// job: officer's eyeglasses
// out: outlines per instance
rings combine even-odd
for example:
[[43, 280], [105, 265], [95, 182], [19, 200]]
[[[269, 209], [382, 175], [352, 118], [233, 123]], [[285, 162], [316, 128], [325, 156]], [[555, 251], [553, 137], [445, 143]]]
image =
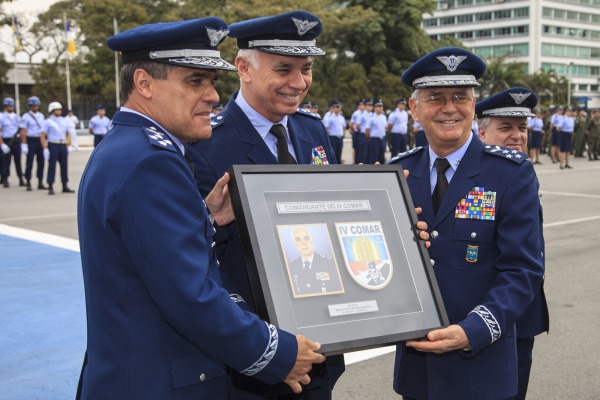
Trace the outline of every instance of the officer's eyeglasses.
[[452, 101], [455, 106], [464, 105], [470, 103], [472, 100], [472, 98], [465, 94], [453, 94], [451, 97], [447, 97], [440, 95], [433, 95], [421, 100], [431, 107], [437, 107], [445, 105], [448, 100]]

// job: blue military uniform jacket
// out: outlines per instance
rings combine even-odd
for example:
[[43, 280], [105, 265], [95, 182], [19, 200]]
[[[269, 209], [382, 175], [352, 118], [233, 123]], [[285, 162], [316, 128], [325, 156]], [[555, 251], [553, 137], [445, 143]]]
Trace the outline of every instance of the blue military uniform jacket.
[[[192, 147], [191, 155], [197, 172], [195, 176], [198, 187], [203, 197], [211, 191], [217, 180], [235, 164], [277, 164], [276, 159], [244, 113], [235, 101], [238, 93], [234, 93], [225, 110], [213, 118], [213, 133], [209, 140], [197, 142]], [[239, 303], [242, 308], [256, 312], [255, 306], [236, 224], [235, 222], [223, 227], [218, 227], [215, 235], [216, 251], [224, 284], [230, 292], [239, 294], [244, 301]], [[296, 114], [288, 116], [288, 128], [297, 159], [298, 164], [311, 164], [312, 149], [322, 146], [330, 163], [336, 163], [334, 152], [331, 147], [327, 133], [318, 115], [299, 109]], [[323, 382], [325, 371], [319, 366], [315, 366], [314, 370], [323, 370], [321, 377], [313, 374], [310, 388], [320, 388], [324, 389], [313, 398], [328, 399], [330, 389], [344, 370], [343, 356], [331, 356], [327, 358], [328, 382]], [[255, 380], [248, 380], [238, 383], [240, 387], [263, 394], [273, 395], [284, 392], [290, 393], [289, 389], [281, 384], [277, 387], [266, 387]]]
[[239, 308], [222, 287], [218, 266], [211, 251], [213, 230], [190, 169], [181, 152], [158, 125], [138, 114], [119, 111], [113, 118], [114, 127], [92, 154], [81, 180], [78, 205], [79, 233], [86, 296], [88, 329], [87, 352], [80, 383], [80, 397], [86, 399], [227, 399], [229, 390], [226, 370], [229, 366], [271, 384], [282, 381], [295, 362], [298, 344], [294, 335], [278, 330]]
[[[399, 155], [390, 161], [410, 171], [408, 183], [415, 206], [424, 208], [420, 218], [428, 223], [432, 243], [429, 253], [451, 325], [458, 324], [465, 330], [472, 347], [471, 351], [458, 350], [443, 354], [421, 353], [399, 344], [394, 371], [394, 389], [405, 396], [416, 399], [508, 399], [517, 393], [517, 365], [515, 323], [531, 302], [540, 285], [543, 274], [540, 234], [540, 217], [535, 173], [525, 154], [497, 146], [487, 146], [474, 136], [449, 185], [437, 215], [433, 213], [430, 182], [430, 162], [427, 148], [418, 148]], [[456, 217], [466, 209], [457, 207], [463, 198], [480, 191], [487, 192], [487, 210], [476, 212], [480, 216], [473, 219]], [[493, 213], [493, 220], [481, 217]]]

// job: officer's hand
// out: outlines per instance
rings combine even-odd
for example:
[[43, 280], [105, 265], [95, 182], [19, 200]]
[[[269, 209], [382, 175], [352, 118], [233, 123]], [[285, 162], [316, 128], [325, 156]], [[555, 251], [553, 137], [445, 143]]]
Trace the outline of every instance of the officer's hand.
[[26, 143], [21, 143], [21, 153], [25, 155], [29, 154], [28, 153], [28, 144]]
[[43, 151], [43, 156], [45, 160], [49, 160], [50, 154], [50, 152], [48, 148], [45, 148]]
[[234, 215], [228, 188], [228, 183], [230, 178], [228, 173], [225, 173], [223, 177], [217, 181], [214, 187], [205, 200], [207, 206], [213, 218], [217, 224], [221, 226], [226, 225], [235, 220], [235, 215]]
[[2, 151], [4, 154], [8, 154], [10, 151], [10, 147], [4, 143], [2, 143], [1, 145], [0, 143], [0, 147]]
[[302, 335], [297, 335], [298, 349], [298, 353], [295, 365], [289, 373], [284, 382], [290, 386], [295, 393], [299, 393], [303, 390], [301, 384], [307, 385], [311, 382], [308, 373], [312, 368], [312, 364], [317, 363], [321, 363], [325, 361], [325, 356], [315, 352], [320, 349], [320, 344], [309, 340]]
[[460, 325], [451, 325], [446, 328], [435, 330], [428, 333], [426, 338], [418, 340], [411, 340], [406, 342], [406, 346], [411, 347], [419, 351], [438, 353], [443, 353], [456, 350], [463, 349], [470, 347], [468, 338]]
[[[427, 231], [428, 226], [426, 222], [422, 221], [418, 221], [420, 222], [417, 222], [416, 227], [419, 231], [418, 235], [420, 239], [425, 241], [425, 244], [426, 248], [429, 248], [431, 244], [429, 240], [429, 234]], [[421, 214], [423, 208], [417, 207], [415, 211], [417, 215]], [[408, 178], [409, 174], [409, 170], [403, 170], [405, 177]]]
[[73, 151], [73, 146], [68, 146], [67, 148], [67, 152], [70, 153]]

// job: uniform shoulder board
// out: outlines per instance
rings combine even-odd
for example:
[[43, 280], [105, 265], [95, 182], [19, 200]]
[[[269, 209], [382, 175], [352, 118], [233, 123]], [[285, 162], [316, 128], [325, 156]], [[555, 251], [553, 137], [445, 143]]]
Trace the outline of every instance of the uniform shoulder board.
[[154, 126], [150, 126], [148, 127], [144, 127], [144, 131], [146, 134], [151, 144], [155, 146], [175, 152], [178, 151], [175, 145], [167, 134], [161, 131], [158, 127]]
[[484, 152], [490, 154], [503, 158], [510, 160], [518, 164], [523, 163], [528, 157], [528, 155], [519, 151], [509, 148], [501, 146], [495, 145], [484, 145]]
[[393, 164], [399, 162], [399, 160], [401, 160], [416, 154], [420, 153], [426, 147], [422, 146], [420, 146], [412, 149], [408, 151], [397, 154], [395, 157], [391, 158], [388, 162], [388, 164]]
[[321, 116], [318, 114], [302, 108], [298, 108], [296, 114], [298, 114], [312, 117], [317, 119], [321, 119]]
[[223, 116], [224, 115], [218, 114], [220, 115], [213, 116], [211, 119], [211, 126], [213, 129], [219, 126], [223, 123], [225, 119]]

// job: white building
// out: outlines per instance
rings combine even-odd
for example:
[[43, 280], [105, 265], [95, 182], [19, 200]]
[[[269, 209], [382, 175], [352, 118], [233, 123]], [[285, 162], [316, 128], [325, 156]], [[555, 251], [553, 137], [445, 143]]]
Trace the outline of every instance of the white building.
[[568, 76], [571, 82], [572, 98], [576, 98], [578, 103], [593, 108], [600, 108], [600, 0], [436, 0], [436, 8], [432, 15], [425, 13], [422, 26], [430, 36], [437, 39], [447, 35], [455, 37], [482, 58], [498, 57], [508, 55], [508, 59], [525, 63], [529, 74], [542, 70], [547, 71], [552, 69], [559, 75]]

